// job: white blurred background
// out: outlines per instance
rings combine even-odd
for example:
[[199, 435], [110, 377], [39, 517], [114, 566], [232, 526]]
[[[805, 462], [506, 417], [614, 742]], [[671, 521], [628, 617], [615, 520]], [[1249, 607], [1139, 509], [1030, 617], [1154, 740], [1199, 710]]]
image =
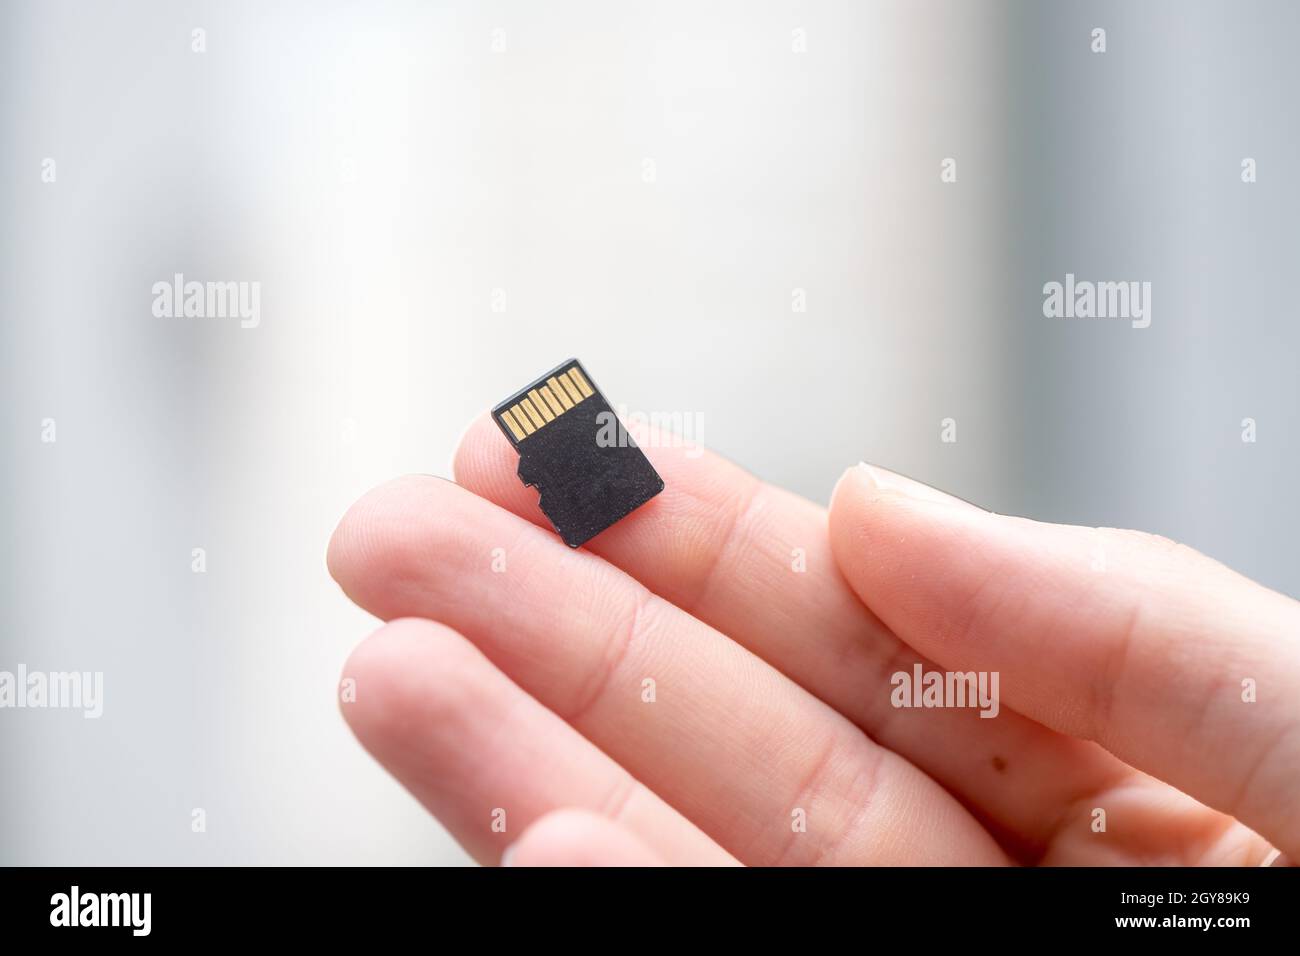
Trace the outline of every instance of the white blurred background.
[[[76, 711], [0, 709], [0, 864], [465, 863], [458, 847], [354, 742], [337, 712], [336, 685], [346, 653], [375, 623], [345, 600], [324, 571], [325, 542], [348, 503], [399, 472], [449, 473], [450, 452], [472, 416], [568, 356], [579, 355], [616, 404], [699, 415], [703, 441], [769, 480], [824, 502], [842, 469], [864, 457], [998, 510], [1069, 522], [1139, 527], [1183, 540], [1275, 588], [1300, 594], [1297, 277], [1300, 181], [1300, 7], [1286, 3], [655, 2], [468, 3], [30, 2], [0, 4], [0, 368], [4, 380], [0, 669], [103, 671], [104, 717], [87, 721]], [[1042, 285], [1065, 276], [1152, 282], [1152, 325], [1044, 318]], [[151, 287], [173, 277], [261, 283], [261, 322], [153, 316]], [[1257, 160], [1258, 182], [1241, 182], [1242, 158]], [[1093, 28], [1107, 30], [1106, 53], [1091, 52]], [[191, 832], [192, 809], [206, 810], [206, 833]], [[192, 572], [192, 549], [205, 549], [207, 573]], [[957, 442], [941, 442], [942, 419], [955, 420]], [[939, 180], [947, 157], [956, 160], [957, 182]], [[1246, 417], [1257, 421], [1257, 442], [1241, 441]]]

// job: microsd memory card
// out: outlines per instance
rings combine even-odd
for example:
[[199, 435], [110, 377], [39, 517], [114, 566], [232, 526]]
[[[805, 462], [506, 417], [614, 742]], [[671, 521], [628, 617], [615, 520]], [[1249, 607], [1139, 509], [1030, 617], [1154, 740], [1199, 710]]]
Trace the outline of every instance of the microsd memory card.
[[496, 406], [491, 415], [519, 455], [518, 476], [524, 484], [538, 488], [541, 508], [567, 546], [576, 548], [654, 497], [664, 488], [664, 482], [619, 421], [608, 402], [576, 359], [567, 361]]

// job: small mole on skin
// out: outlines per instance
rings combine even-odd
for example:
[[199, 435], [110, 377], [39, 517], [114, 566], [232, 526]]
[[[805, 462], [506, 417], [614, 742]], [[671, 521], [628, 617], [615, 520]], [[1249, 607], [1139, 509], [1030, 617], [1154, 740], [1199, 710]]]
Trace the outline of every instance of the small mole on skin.
[[1005, 772], [1007, 765], [1006, 761], [1001, 757], [995, 755], [992, 759], [992, 764], [995, 770], [1000, 773]]

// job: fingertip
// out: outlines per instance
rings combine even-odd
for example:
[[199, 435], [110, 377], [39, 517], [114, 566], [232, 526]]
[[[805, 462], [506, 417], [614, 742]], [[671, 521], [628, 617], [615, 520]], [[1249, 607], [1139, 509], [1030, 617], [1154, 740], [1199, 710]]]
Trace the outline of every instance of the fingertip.
[[385, 482], [367, 491], [346, 510], [333, 531], [326, 552], [327, 568], [332, 578], [351, 596], [350, 586], [357, 582], [358, 566], [372, 550], [376, 537], [383, 537], [388, 516], [393, 513], [393, 500], [408, 497], [411, 490], [433, 480], [430, 476], [406, 475]]
[[482, 501], [452, 482], [431, 476], [410, 475], [385, 483], [366, 493], [346, 512], [333, 536], [327, 557], [331, 573], [350, 600], [384, 620], [406, 615], [415, 607], [425, 614], [429, 596], [427, 589], [430, 569], [443, 568], [451, 578], [473, 564], [473, 551], [480, 546], [475, 506]]
[[479, 653], [459, 632], [436, 622], [417, 618], [400, 618], [386, 623], [363, 640], [347, 658], [339, 682], [339, 706], [346, 722], [366, 749], [382, 759], [409, 737], [415, 726], [450, 727], [468, 713], [473, 703], [473, 677]]
[[452, 456], [452, 474], [457, 483], [465, 485], [465, 477], [479, 474], [486, 459], [491, 459], [494, 439], [506, 443], [504, 438], [494, 424], [489, 413], [483, 413], [471, 420], [465, 428], [458, 441]]
[[857, 497], [868, 496], [873, 498], [894, 492], [912, 500], [949, 506], [987, 514], [984, 509], [968, 501], [900, 473], [864, 461], [846, 471], [837, 484], [833, 497], [843, 488], [846, 493], [856, 493]]
[[507, 848], [501, 859], [501, 866], [546, 867], [620, 867], [663, 866], [666, 862], [636, 835], [626, 828], [595, 812], [573, 808], [564, 808], [547, 813], [528, 826], [518, 840]]
[[875, 486], [865, 464], [859, 463], [846, 469], [837, 480], [830, 497], [830, 510], [834, 511], [837, 504], [853, 500], [857, 500], [874, 490]]
[[844, 564], [847, 558], [858, 559], [860, 551], [871, 546], [880, 533], [886, 530], [896, 506], [909, 503], [909, 496], [902, 490], [883, 486], [869, 465], [860, 463], [846, 470], [841, 476], [832, 493], [829, 509], [828, 520], [832, 549], [845, 572], [850, 571], [857, 560]]
[[453, 457], [453, 472], [456, 483], [475, 494], [544, 526], [537, 504], [537, 492], [520, 482], [517, 474], [518, 456], [489, 415], [485, 414], [476, 419], [464, 433]]

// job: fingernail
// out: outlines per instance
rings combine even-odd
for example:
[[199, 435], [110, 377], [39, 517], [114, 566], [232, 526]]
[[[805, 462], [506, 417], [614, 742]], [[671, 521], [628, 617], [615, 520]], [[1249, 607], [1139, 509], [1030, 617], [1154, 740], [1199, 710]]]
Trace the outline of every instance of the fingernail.
[[[860, 471], [873, 486], [880, 488], [893, 489], [895, 486], [889, 482], [890, 474], [874, 467], [865, 461], [860, 461], [857, 467]], [[894, 490], [907, 491], [903, 488], [898, 488]]]
[[858, 467], [867, 479], [877, 488], [903, 494], [914, 499], [983, 511], [974, 504], [902, 475], [861, 461]]

